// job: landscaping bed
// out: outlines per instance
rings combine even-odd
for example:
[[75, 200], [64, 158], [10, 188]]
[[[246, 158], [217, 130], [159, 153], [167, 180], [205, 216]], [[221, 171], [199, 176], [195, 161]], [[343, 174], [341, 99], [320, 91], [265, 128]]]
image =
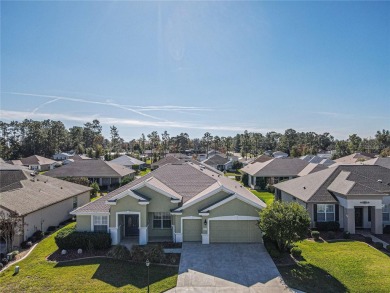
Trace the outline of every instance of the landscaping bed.
[[73, 260], [90, 257], [103, 256], [107, 256], [109, 249], [97, 250], [89, 250], [83, 251], [80, 255], [76, 249], [69, 250], [68, 249], [66, 254], [61, 254], [61, 250], [59, 249], [47, 257], [47, 260], [52, 261], [56, 261], [56, 262]]

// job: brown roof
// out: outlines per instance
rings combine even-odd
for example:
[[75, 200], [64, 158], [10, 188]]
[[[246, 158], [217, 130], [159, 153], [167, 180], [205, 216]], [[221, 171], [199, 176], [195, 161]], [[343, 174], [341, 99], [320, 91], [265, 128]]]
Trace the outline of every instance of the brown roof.
[[57, 162], [51, 159], [35, 155], [32, 155], [32, 156], [25, 158], [20, 159], [23, 165], [45, 165], [56, 164]]
[[255, 163], [257, 162], [261, 163], [274, 159], [271, 157], [266, 155], [262, 155], [258, 157], [251, 163]]
[[35, 175], [33, 178], [28, 171], [21, 169], [7, 169], [6, 167], [2, 167], [0, 171], [1, 183], [2, 185], [0, 191], [0, 206], [6, 209], [16, 212], [21, 215], [25, 215], [35, 211], [72, 197], [79, 194], [90, 191], [92, 188], [81, 185], [50, 177], [43, 175]]
[[108, 162], [98, 159], [92, 159], [90, 160], [80, 160], [47, 172], [46, 171], [45, 175], [58, 178], [73, 177], [103, 178], [120, 178], [135, 172], [134, 170], [125, 167], [114, 163]]
[[151, 164], [151, 166], [155, 166], [160, 167], [164, 165], [169, 164], [179, 163], [182, 161], [174, 156], [167, 156], [163, 158], [156, 162]]
[[369, 160], [373, 158], [375, 158], [375, 156], [374, 154], [366, 153], [360, 152], [362, 153], [354, 153], [350, 155], [339, 158], [334, 160], [337, 163], [349, 164], [353, 164], [362, 161]]

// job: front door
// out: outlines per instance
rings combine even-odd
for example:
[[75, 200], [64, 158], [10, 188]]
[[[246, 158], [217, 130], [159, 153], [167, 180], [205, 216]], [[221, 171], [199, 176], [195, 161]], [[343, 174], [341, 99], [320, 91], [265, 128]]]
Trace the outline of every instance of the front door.
[[355, 207], [355, 228], [362, 228], [363, 226], [363, 208], [359, 207]]
[[139, 234], [139, 216], [137, 215], [125, 215], [125, 237], [134, 236], [138, 236]]

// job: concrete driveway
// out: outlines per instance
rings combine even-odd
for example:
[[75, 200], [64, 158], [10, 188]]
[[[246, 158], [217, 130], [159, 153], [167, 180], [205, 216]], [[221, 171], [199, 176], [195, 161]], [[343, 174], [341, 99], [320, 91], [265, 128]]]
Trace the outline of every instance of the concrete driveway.
[[169, 291], [170, 292], [257, 292], [291, 292], [288, 287], [284, 284], [279, 272], [265, 248], [263, 244], [214, 244], [204, 245], [196, 243], [183, 243], [177, 287]]

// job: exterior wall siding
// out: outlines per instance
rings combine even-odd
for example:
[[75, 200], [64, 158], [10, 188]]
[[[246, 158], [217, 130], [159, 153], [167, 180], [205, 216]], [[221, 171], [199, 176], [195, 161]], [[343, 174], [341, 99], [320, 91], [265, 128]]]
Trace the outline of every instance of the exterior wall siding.
[[147, 205], [139, 205], [138, 200], [130, 196], [125, 196], [125, 197], [118, 200], [116, 205], [111, 206], [110, 211], [110, 216], [109, 227], [116, 227], [116, 213], [119, 212], [123, 212], [127, 211], [134, 212], [140, 212], [140, 219], [141, 227], [146, 227], [147, 223]]
[[77, 221], [76, 230], [79, 231], [85, 231], [90, 232], [91, 230], [91, 216], [89, 215], [78, 215], [77, 217]]

